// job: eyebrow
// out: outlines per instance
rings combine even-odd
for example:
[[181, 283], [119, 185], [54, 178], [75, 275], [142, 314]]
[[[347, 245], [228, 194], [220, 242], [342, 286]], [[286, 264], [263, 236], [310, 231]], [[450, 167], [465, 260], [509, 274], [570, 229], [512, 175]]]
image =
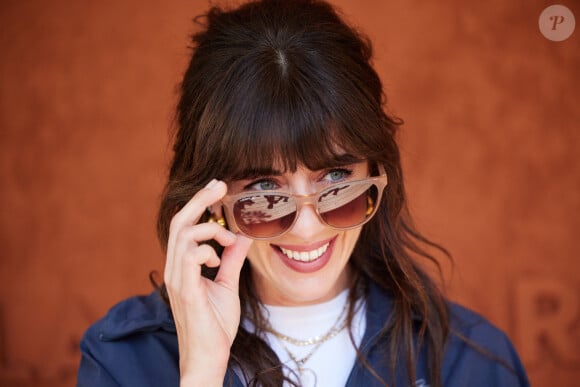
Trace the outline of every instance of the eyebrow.
[[246, 180], [255, 178], [259, 177], [270, 176], [280, 176], [285, 172], [272, 168], [249, 168], [242, 171], [236, 175], [235, 180]]
[[332, 161], [333, 164], [331, 164], [326, 168], [331, 167], [337, 167], [346, 165], [353, 164], [365, 161], [365, 159], [354, 155], [349, 153], [345, 153], [343, 154], [337, 155]]
[[[281, 176], [286, 172], [272, 167], [259, 167], [257, 168], [247, 168], [235, 174], [234, 180], [248, 180], [268, 176]], [[321, 170], [335, 168], [357, 163], [364, 161], [365, 159], [349, 153], [337, 154], [335, 158], [328, 160], [328, 163], [317, 170]]]

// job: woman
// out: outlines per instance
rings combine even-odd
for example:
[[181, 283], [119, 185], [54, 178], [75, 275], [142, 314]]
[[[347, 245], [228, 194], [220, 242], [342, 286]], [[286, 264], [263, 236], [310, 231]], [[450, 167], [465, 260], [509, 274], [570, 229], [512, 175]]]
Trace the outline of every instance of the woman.
[[227, 12], [213, 7], [206, 16], [204, 30], [193, 36], [194, 52], [182, 83], [173, 161], [158, 218], [158, 234], [167, 254], [163, 285], [149, 297], [132, 298], [121, 303], [88, 330], [81, 344], [83, 354], [78, 379], [80, 386], [155, 386], [280, 385], [327, 386], [526, 386], [528, 381], [517, 355], [505, 335], [476, 314], [448, 302], [420, 266], [422, 260], [435, 261], [425, 248], [443, 249], [427, 240], [413, 228], [406, 205], [399, 151], [394, 139], [400, 121], [384, 113], [384, 96], [380, 80], [370, 64], [371, 48], [366, 39], [344, 23], [328, 3], [308, 0], [261, 0]]

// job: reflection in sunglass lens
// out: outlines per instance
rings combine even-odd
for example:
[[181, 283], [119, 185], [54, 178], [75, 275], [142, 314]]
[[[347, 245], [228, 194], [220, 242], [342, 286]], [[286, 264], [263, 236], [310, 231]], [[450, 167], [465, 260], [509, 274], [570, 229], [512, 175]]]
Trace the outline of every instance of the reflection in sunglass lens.
[[[293, 197], [281, 194], [259, 193], [244, 197], [236, 201], [233, 207], [233, 213], [237, 226], [247, 235], [259, 238], [270, 238], [281, 234], [291, 227], [297, 214], [297, 204]], [[318, 212], [324, 222], [333, 227], [340, 228], [348, 228], [356, 226], [366, 221], [373, 213], [379, 194], [377, 186], [373, 184], [357, 182], [334, 186], [321, 193], [317, 202]]]
[[373, 214], [374, 206], [377, 201], [378, 195], [378, 188], [374, 185], [368, 186], [368, 184], [353, 184], [336, 187], [322, 193], [319, 199], [319, 212], [324, 221], [330, 226], [340, 228], [347, 228], [355, 226], [364, 222], [367, 218]]
[[256, 194], [251, 196], [245, 197], [235, 202], [233, 209], [233, 213], [237, 224], [241, 231], [251, 236], [262, 238], [272, 237], [280, 234], [290, 227], [294, 220], [296, 213], [296, 204], [293, 198], [284, 195], [268, 194]]

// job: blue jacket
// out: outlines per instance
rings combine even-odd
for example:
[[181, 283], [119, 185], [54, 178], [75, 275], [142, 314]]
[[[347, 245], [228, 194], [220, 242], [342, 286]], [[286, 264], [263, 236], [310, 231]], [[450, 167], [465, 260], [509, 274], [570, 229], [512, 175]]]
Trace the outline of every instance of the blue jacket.
[[[154, 291], [151, 295], [130, 298], [114, 306], [105, 317], [90, 327], [81, 341], [82, 356], [78, 377], [78, 387], [139, 386], [179, 386], [179, 366], [176, 330], [170, 309], [165, 305], [158, 293]], [[450, 304], [452, 328], [493, 355], [488, 357], [475, 350], [453, 334], [449, 338], [444, 358], [442, 373], [445, 387], [507, 387], [530, 386], [525, 371], [513, 346], [505, 334], [478, 315], [455, 304]], [[385, 344], [378, 334], [392, 310], [391, 299], [380, 289], [372, 284], [367, 301], [367, 328], [361, 344], [361, 350], [372, 367], [387, 381], [391, 380], [390, 368], [381, 360]], [[352, 369], [346, 386], [382, 386], [358, 360]], [[417, 364], [417, 380], [414, 387], [429, 387], [426, 353], [421, 352]], [[228, 370], [223, 386], [232, 385], [238, 387], [245, 386], [233, 371]], [[395, 376], [397, 386], [407, 386], [405, 367], [401, 367]]]

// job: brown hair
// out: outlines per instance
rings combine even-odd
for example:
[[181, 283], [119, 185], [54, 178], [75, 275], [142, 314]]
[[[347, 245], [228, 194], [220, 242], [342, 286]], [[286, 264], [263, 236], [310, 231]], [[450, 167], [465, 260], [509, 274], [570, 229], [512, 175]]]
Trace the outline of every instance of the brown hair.
[[[406, 203], [400, 157], [395, 135], [402, 121], [385, 114], [385, 97], [380, 79], [371, 65], [372, 48], [368, 39], [344, 22], [331, 5], [322, 1], [308, 0], [263, 0], [251, 2], [229, 11], [214, 7], [202, 18], [195, 19], [205, 27], [193, 36], [193, 55], [183, 78], [177, 112], [177, 129], [174, 146], [174, 157], [158, 216], [158, 233], [162, 246], [166, 247], [170, 220], [187, 201], [211, 179], [234, 180], [282, 164], [287, 170], [294, 171], [300, 163], [312, 170], [361, 159], [384, 166], [389, 182], [377, 214], [363, 229], [350, 261], [355, 277], [351, 288], [361, 290], [371, 280], [392, 296], [394, 306], [392, 318], [385, 322], [383, 333], [390, 343], [384, 359], [392, 368], [406, 366], [410, 386], [415, 382], [415, 358], [423, 346], [428, 353], [431, 387], [441, 386], [441, 369], [444, 345], [449, 331], [448, 312], [445, 300], [438, 288], [414, 260], [419, 256], [438, 263], [424, 248], [433, 247], [446, 251], [422, 237], [412, 226]], [[241, 274], [240, 294], [243, 317], [257, 321], [258, 332], [250, 333], [240, 328], [231, 350], [230, 362], [238, 364], [253, 384], [268, 386], [281, 385], [284, 379], [279, 360], [271, 349], [259, 338], [260, 322], [259, 303], [251, 283], [250, 266], [246, 261]], [[420, 327], [414, 326], [413, 316], [421, 316]], [[385, 385], [393, 382], [373, 373]], [[203, 274], [211, 277], [213, 273], [206, 269]], [[419, 350], [414, 345], [414, 338], [418, 338]], [[356, 298], [361, 292], [351, 292]], [[207, 214], [199, 221], [207, 221]]]

